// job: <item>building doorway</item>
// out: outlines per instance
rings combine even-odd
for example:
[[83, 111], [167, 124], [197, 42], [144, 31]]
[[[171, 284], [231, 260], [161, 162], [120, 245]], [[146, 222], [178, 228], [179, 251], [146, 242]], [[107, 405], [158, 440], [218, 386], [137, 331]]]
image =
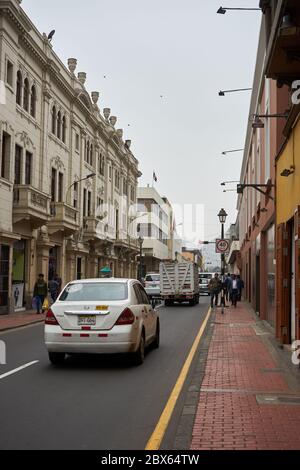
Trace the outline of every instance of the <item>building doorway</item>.
[[8, 305], [9, 283], [9, 263], [10, 249], [9, 245], [0, 245], [0, 314], [8, 314]]
[[76, 278], [77, 280], [81, 280], [82, 278], [82, 258], [80, 257], [77, 258], [76, 267]]
[[12, 291], [14, 307], [14, 311], [20, 311], [24, 309], [25, 283], [25, 267], [26, 245], [26, 240], [20, 240], [15, 242], [13, 248], [13, 256], [12, 279]]
[[49, 250], [49, 262], [48, 279], [49, 281], [54, 279], [56, 273], [57, 274], [58, 272], [58, 268], [59, 252], [59, 248], [57, 245]]
[[260, 317], [260, 255], [256, 256], [256, 271], [255, 269], [256, 275], [255, 279], [256, 293], [256, 304], [255, 306], [256, 312]]
[[290, 278], [291, 282], [290, 287], [290, 314], [289, 318], [290, 326], [289, 330], [290, 332], [290, 343], [294, 342], [296, 338], [296, 287], [295, 283], [296, 275], [295, 276], [296, 270], [295, 244], [294, 229], [294, 223], [293, 218], [288, 224], [289, 227], [288, 230], [290, 240], [289, 241], [291, 253], [290, 262]]

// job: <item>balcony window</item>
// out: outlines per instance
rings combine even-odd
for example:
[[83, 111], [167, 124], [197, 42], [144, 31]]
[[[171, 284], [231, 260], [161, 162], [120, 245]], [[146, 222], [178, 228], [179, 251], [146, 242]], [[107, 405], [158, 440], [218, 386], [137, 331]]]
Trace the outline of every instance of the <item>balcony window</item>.
[[31, 116], [35, 118], [36, 116], [36, 102], [37, 96], [36, 91], [36, 87], [33, 85], [31, 89], [31, 97], [30, 108], [30, 112]]
[[87, 196], [87, 191], [84, 187], [83, 194], [83, 216], [86, 217], [86, 212]]
[[6, 82], [9, 86], [13, 87], [13, 64], [8, 60], [7, 59], [6, 68]]
[[78, 151], [79, 153], [80, 147], [80, 139], [79, 134], [76, 133], [75, 140], [75, 147], [76, 151]]
[[23, 148], [18, 145], [16, 145], [15, 150], [15, 167], [14, 184], [20, 185], [21, 183], [22, 163], [22, 156]]
[[18, 71], [17, 74], [16, 92], [16, 103], [21, 106], [22, 100], [22, 75], [20, 71]]
[[29, 82], [27, 78], [24, 81], [23, 101], [23, 107], [25, 110], [25, 111], [29, 112], [29, 103], [30, 93]]
[[63, 202], [63, 184], [64, 180], [63, 175], [64, 177], [63, 173], [59, 172], [58, 179], [58, 202]]
[[1, 172], [0, 176], [8, 180], [10, 179], [10, 171], [11, 149], [11, 136], [5, 132], [3, 132], [2, 137], [2, 145], [1, 164], [0, 169], [1, 167]]
[[89, 218], [91, 216], [92, 206], [92, 195], [91, 191], [88, 191], [87, 196], [88, 196], [87, 205], [87, 214]]
[[60, 110], [57, 115], [57, 134], [56, 134], [59, 140], [60, 138], [61, 140], [62, 121], [62, 116]]
[[32, 155], [31, 153], [27, 151], [26, 153], [25, 166], [25, 184], [27, 185], [31, 185], [32, 175]]
[[52, 134], [56, 135], [56, 129], [57, 113], [56, 108], [57, 107], [53, 106], [52, 111]]
[[57, 170], [54, 168], [52, 168], [51, 175], [51, 200], [52, 202], [56, 202], [56, 188]]
[[76, 208], [77, 208], [78, 204], [78, 183], [76, 182], [75, 184], [74, 182], [73, 198], [73, 207]]
[[64, 116], [62, 120], [62, 142], [65, 143], [66, 141], [66, 117]]
[[93, 146], [91, 143], [90, 148], [90, 152], [89, 159], [88, 163], [92, 166], [93, 164]]

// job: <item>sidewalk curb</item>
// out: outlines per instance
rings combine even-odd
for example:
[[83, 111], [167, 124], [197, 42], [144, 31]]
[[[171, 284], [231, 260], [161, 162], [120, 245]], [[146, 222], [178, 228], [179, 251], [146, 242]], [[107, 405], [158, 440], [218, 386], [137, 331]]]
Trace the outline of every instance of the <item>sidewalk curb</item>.
[[209, 348], [213, 333], [216, 312], [213, 310], [204, 332], [201, 343], [200, 343], [190, 384], [185, 398], [181, 415], [179, 420], [172, 450], [185, 450], [189, 449], [191, 444], [195, 418], [196, 417], [202, 384], [205, 374], [206, 365]]
[[31, 321], [33, 322], [25, 323], [20, 325], [7, 327], [1, 328], [1, 325], [0, 328], [0, 334], [4, 332], [6, 332], [16, 330], [20, 328], [29, 327], [27, 326], [35, 325], [40, 323], [44, 323], [45, 319], [44, 318], [40, 320]]
[[[280, 373], [283, 381], [287, 387], [272, 388], [268, 387], [264, 390], [259, 382], [257, 389], [238, 384], [234, 387], [221, 386], [218, 381], [218, 387], [201, 388], [206, 376], [205, 372], [208, 365], [208, 376], [215, 372], [215, 367], [210, 367], [207, 362], [210, 349], [214, 344], [212, 342], [215, 329], [218, 323], [216, 310], [212, 315], [201, 344], [189, 387], [182, 401], [183, 405], [181, 410], [175, 437], [172, 444], [172, 450], [189, 450], [195, 441], [193, 448], [214, 449], [215, 444], [217, 449], [229, 449], [229, 442], [234, 448], [243, 449], [273, 449], [274, 444], [281, 449], [292, 449], [294, 445], [300, 445], [289, 441], [290, 437], [284, 435], [284, 425], [289, 424], [289, 430], [293, 424], [294, 417], [286, 413], [287, 417], [283, 423], [283, 431], [274, 437], [272, 443], [269, 438], [261, 437], [260, 432], [257, 428], [257, 406], [261, 406], [260, 427], [267, 416], [266, 405], [271, 406], [267, 401], [271, 398], [273, 406], [277, 405], [276, 418], [277, 427], [282, 422], [278, 406], [282, 405], [286, 407], [290, 400], [291, 405], [295, 406], [291, 399], [300, 399], [300, 368], [291, 367], [290, 360], [287, 353], [281, 350], [272, 330], [256, 313], [247, 302], [242, 302], [242, 307], [248, 314], [254, 334], [266, 352], [267, 357], [271, 358], [273, 364], [271, 369], [258, 364], [257, 369], [262, 373], [273, 372]], [[228, 397], [221, 403], [226, 402], [229, 407], [228, 415], [223, 411], [216, 413], [216, 424], [210, 424], [210, 411], [202, 401], [202, 410], [199, 415], [200, 397], [202, 391], [206, 394], [210, 392], [223, 394], [225, 396], [227, 392], [234, 397], [233, 401]], [[240, 429], [241, 423], [235, 424], [232, 420], [234, 415], [229, 413], [231, 409], [240, 413], [244, 402], [250, 407], [250, 415], [255, 418], [248, 422], [246, 418], [243, 422], [244, 429]], [[236, 325], [239, 329], [243, 327], [250, 328], [249, 322], [239, 323], [240, 318], [233, 318], [229, 322], [225, 322], [225, 326], [232, 327]], [[249, 405], [247, 395], [254, 397], [255, 405]], [[216, 406], [220, 406], [220, 401], [216, 403], [211, 399], [208, 404], [213, 403], [213, 413]], [[208, 437], [202, 434], [206, 431], [199, 431], [202, 425], [204, 430], [210, 430]], [[255, 430], [259, 436], [254, 442], [251, 441]], [[236, 405], [242, 392], [242, 405]], [[253, 333], [247, 336], [247, 330], [243, 335], [252, 339]], [[274, 432], [274, 423], [269, 424]], [[287, 403], [284, 404], [283, 398], [287, 398]], [[262, 402], [257, 402], [261, 396]], [[220, 421], [222, 428], [218, 428]], [[278, 385], [275, 379], [274, 386]], [[219, 327], [216, 332], [220, 333]], [[276, 398], [278, 403], [273, 402]], [[213, 437], [216, 432], [217, 438]], [[226, 343], [226, 333], [224, 337]], [[218, 337], [216, 341], [221, 341]], [[227, 384], [225, 376], [225, 385]], [[259, 439], [265, 439], [260, 442]]]

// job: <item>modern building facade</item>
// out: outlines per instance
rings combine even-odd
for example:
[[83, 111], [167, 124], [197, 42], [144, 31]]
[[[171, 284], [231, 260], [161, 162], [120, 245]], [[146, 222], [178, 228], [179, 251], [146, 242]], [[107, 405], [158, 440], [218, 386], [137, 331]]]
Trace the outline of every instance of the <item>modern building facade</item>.
[[157, 272], [159, 271], [159, 265], [161, 261], [166, 260], [177, 259], [181, 252], [182, 242], [176, 231], [176, 226], [175, 215], [171, 204], [166, 197], [161, 197], [154, 187], [138, 187], [138, 207], [140, 234], [143, 239], [143, 274]]
[[73, 58], [68, 60], [68, 68], [64, 65], [55, 53], [48, 37], [44, 34], [40, 34], [21, 7], [21, 0], [4, 0], [0, 5], [0, 187], [0, 313], [7, 313], [30, 306], [34, 283], [38, 274], [43, 273], [47, 281], [57, 272], [64, 282], [85, 277], [98, 277], [101, 266], [110, 266], [113, 275], [135, 277], [136, 272], [138, 248], [135, 230], [128, 216], [128, 206], [136, 204], [137, 184], [140, 174], [137, 160], [130, 150], [130, 141], [124, 142], [122, 129], [116, 129], [117, 118], [110, 115], [110, 110], [105, 108], [102, 115], [98, 106], [99, 92], [89, 94], [86, 88], [86, 73], [80, 72], [75, 76], [77, 60]]

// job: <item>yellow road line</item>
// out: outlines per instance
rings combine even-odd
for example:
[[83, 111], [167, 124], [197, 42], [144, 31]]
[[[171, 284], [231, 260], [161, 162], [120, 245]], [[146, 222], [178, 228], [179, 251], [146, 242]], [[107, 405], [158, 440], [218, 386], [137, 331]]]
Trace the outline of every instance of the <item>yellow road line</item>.
[[202, 337], [208, 321], [211, 314], [211, 308], [210, 308], [204, 321], [195, 340], [188, 356], [170, 396], [156, 427], [147, 444], [145, 450], [159, 450], [162, 441], [164, 436], [173, 412], [177, 401], [187, 376], [192, 362], [199, 344]]

